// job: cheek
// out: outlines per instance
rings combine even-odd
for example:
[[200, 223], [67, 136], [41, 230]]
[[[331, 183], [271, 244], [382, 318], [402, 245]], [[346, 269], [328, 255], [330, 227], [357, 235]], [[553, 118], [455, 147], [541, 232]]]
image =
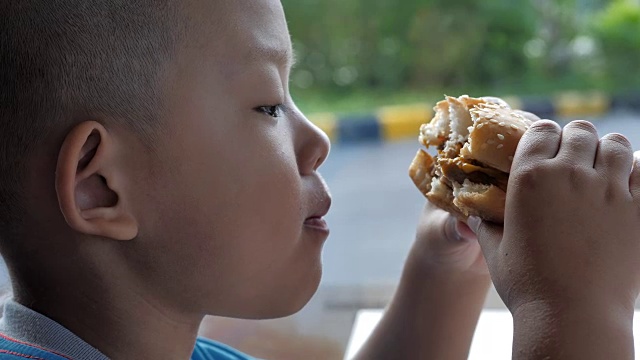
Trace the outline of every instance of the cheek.
[[220, 161], [225, 164], [226, 172], [218, 175], [212, 181], [216, 183], [217, 198], [222, 200], [222, 207], [233, 225], [228, 230], [242, 238], [259, 236], [266, 242], [276, 242], [286, 240], [293, 241], [293, 236], [299, 235], [304, 218], [301, 209], [301, 183], [293, 153], [285, 144], [279, 144], [274, 141], [254, 141], [254, 146], [237, 149]]
[[[187, 148], [188, 159], [182, 161], [181, 178], [184, 206], [190, 209], [188, 216], [191, 228], [202, 241], [226, 248], [224, 252], [229, 255], [250, 256], [255, 253], [265, 256], [275, 251], [284, 253], [297, 242], [300, 237], [305, 216], [302, 212], [301, 180], [298, 171], [291, 143], [268, 131], [250, 133], [249, 129], [237, 129], [238, 137], [233, 135], [236, 129], [224, 129], [227, 136], [203, 139]], [[229, 141], [242, 138], [243, 141]]]
[[275, 246], [280, 243], [293, 243], [300, 235], [304, 218], [301, 208], [301, 185], [295, 167], [286, 161], [270, 162], [275, 159], [256, 157], [257, 163], [252, 164], [252, 169], [242, 170], [237, 173], [233, 181], [228, 182], [228, 192], [219, 195], [225, 198], [226, 212], [232, 221], [231, 227], [226, 229], [228, 234], [237, 234], [239, 240], [251, 242], [258, 244]]
[[[306, 238], [303, 222], [307, 216], [303, 201], [303, 188], [289, 134], [274, 127], [262, 131], [229, 127], [212, 131], [191, 131], [188, 135], [183, 128], [175, 132], [171, 147], [166, 153], [166, 175], [161, 182], [165, 189], [161, 207], [158, 211], [163, 218], [153, 230], [154, 244], [152, 249], [154, 264], [162, 264], [162, 274], [172, 277], [174, 285], [188, 302], [193, 300], [194, 291], [202, 296], [203, 306], [211, 306], [207, 299], [217, 299], [218, 304], [229, 311], [243, 301], [237, 299], [263, 299], [267, 305], [271, 293], [286, 294], [298, 303], [304, 303], [304, 296], [313, 292], [319, 279], [321, 245]], [[219, 298], [223, 292], [226, 298]]]

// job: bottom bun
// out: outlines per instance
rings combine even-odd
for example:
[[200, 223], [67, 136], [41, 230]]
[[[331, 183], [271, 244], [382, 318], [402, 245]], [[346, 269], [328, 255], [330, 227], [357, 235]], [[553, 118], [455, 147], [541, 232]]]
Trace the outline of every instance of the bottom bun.
[[426, 194], [427, 199], [436, 206], [450, 213], [460, 219], [466, 221], [467, 217], [454, 203], [455, 199], [454, 198], [453, 190], [441, 179], [434, 177], [431, 186], [431, 191]]
[[471, 216], [476, 216], [488, 221], [502, 224], [504, 221], [506, 194], [503, 190], [493, 185], [476, 184], [467, 180], [461, 185], [455, 183], [453, 192], [454, 204], [466, 217]]
[[431, 189], [432, 178], [431, 174], [434, 164], [434, 158], [422, 149], [417, 152], [417, 153], [409, 168], [409, 175], [413, 182], [423, 195], [426, 195]]

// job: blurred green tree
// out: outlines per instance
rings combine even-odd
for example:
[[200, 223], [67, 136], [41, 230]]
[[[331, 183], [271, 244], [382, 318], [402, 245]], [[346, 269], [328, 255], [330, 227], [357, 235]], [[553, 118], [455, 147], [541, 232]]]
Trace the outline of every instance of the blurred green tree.
[[533, 9], [528, 1], [500, 1], [478, 2], [474, 0], [459, 0], [454, 2], [441, 0], [404, 1], [386, 0], [284, 0], [300, 66], [293, 77], [294, 85], [304, 88], [312, 85], [329, 88], [358, 86], [392, 88], [433, 85], [438, 86], [491, 82], [497, 79], [516, 78], [526, 69], [527, 59], [523, 51], [524, 45], [533, 37], [536, 27], [535, 19], [531, 15]]
[[592, 28], [594, 37], [598, 40], [607, 75], [604, 79], [612, 86], [624, 88], [631, 88], [640, 85], [640, 2], [632, 0], [619, 0], [611, 2], [603, 11], [595, 15]]
[[308, 93], [330, 94], [334, 98], [357, 93], [393, 94], [399, 91], [435, 92], [460, 91], [502, 93], [540, 93], [563, 89], [614, 88], [634, 82], [640, 75], [640, 0], [401, 0], [282, 0], [284, 6], [298, 59], [298, 65], [292, 74], [293, 94]]

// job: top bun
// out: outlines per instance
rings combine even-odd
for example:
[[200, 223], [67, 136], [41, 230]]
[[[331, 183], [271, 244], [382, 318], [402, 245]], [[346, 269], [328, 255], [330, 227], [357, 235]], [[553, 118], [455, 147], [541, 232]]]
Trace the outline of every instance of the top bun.
[[485, 165], [506, 173], [510, 172], [511, 167], [518, 143], [525, 132], [531, 125], [532, 121], [525, 117], [523, 112], [517, 111], [495, 104], [484, 103], [478, 105], [470, 111], [474, 123], [470, 130], [468, 141], [459, 154], [464, 158], [475, 160]]

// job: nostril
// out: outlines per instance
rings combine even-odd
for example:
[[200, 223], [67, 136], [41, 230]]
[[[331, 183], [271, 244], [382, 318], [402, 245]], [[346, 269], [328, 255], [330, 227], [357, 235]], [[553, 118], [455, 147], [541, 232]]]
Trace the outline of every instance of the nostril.
[[330, 146], [328, 145], [326, 146], [322, 146], [320, 150], [319, 155], [313, 169], [316, 170], [325, 162], [328, 157], [330, 150]]
[[315, 170], [317, 170], [324, 162], [326, 158], [325, 156], [319, 158], [313, 168]]

